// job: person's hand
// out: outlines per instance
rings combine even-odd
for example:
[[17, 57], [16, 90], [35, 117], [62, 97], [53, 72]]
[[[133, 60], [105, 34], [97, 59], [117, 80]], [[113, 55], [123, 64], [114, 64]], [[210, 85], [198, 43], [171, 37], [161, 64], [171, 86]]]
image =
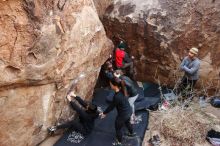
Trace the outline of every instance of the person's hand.
[[183, 66], [183, 70], [185, 70], [189, 68], [187, 66]]
[[72, 92], [70, 92], [67, 96], [67, 98], [69, 102], [72, 101], [72, 97], [76, 97], [75, 93], [74, 92], [73, 90]]
[[74, 91], [73, 91], [68, 94], [72, 97], [76, 97], [76, 95]]
[[67, 95], [67, 100], [70, 102], [72, 100], [72, 96], [71, 98], [70, 94]]
[[107, 115], [103, 114], [101, 115], [101, 119], [104, 119], [106, 116]]
[[135, 59], [135, 57], [133, 56], [131, 56], [131, 59]]
[[99, 115], [101, 119], [105, 118], [107, 116], [103, 113], [100, 113]]

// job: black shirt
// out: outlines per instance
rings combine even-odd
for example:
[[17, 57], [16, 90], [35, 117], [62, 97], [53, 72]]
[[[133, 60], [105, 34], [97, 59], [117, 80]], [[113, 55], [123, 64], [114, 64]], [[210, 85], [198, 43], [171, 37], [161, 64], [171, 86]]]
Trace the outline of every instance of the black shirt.
[[129, 103], [127, 97], [126, 98], [120, 90], [119, 92], [115, 93], [114, 98], [113, 96], [113, 100], [108, 107], [103, 113], [106, 114], [113, 110], [114, 108], [115, 107], [116, 107], [118, 114], [117, 116], [120, 118], [125, 119], [123, 120], [129, 119], [132, 113], [132, 111]]
[[129, 97], [133, 97], [137, 95], [138, 94], [137, 89], [135, 86], [134, 80], [133, 82], [129, 77], [125, 76], [122, 76], [119, 78], [125, 81], [125, 84]]
[[123, 63], [128, 63], [132, 62], [132, 60], [129, 56], [127, 52], [125, 52], [125, 56], [123, 61], [125, 62]]

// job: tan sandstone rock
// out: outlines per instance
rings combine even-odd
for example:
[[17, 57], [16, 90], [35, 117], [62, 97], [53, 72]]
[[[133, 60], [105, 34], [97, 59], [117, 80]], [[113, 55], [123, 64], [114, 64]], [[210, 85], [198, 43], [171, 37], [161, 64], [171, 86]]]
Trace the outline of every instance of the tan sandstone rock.
[[105, 13], [107, 8], [111, 5], [113, 4], [114, 0], [93, 0], [98, 13], [101, 19]]
[[6, 1], [0, 1], [0, 118], [0, 146], [31, 146], [35, 145], [45, 138], [47, 133], [46, 128], [51, 125], [71, 118], [69, 108], [65, 99], [67, 93], [71, 85], [77, 94], [90, 100], [101, 66], [108, 57], [112, 49], [112, 43], [106, 36], [103, 26], [98, 17], [93, 1], [89, 0], [76, 0], [72, 1], [56, 0], [55, 1], [49, 0], [44, 1], [38, 0], [10, 0]]

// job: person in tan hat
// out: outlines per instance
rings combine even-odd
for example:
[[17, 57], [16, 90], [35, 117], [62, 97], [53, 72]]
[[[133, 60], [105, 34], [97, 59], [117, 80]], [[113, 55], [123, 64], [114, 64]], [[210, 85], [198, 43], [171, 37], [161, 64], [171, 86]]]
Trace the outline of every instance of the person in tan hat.
[[186, 96], [191, 95], [189, 94], [192, 90], [196, 83], [199, 78], [199, 75], [200, 61], [197, 57], [198, 53], [198, 49], [194, 47], [189, 50], [188, 56], [185, 57], [181, 63], [180, 68], [180, 70], [185, 72], [184, 76], [183, 77], [181, 82], [180, 87], [181, 92], [185, 91], [186, 93], [185, 97]]

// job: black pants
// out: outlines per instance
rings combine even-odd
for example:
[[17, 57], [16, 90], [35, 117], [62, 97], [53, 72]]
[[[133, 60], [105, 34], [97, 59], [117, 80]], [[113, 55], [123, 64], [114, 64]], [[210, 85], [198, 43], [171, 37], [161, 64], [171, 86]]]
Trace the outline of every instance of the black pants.
[[122, 141], [122, 135], [123, 137], [122, 129], [124, 125], [125, 125], [128, 130], [130, 134], [133, 134], [133, 128], [131, 124], [130, 123], [130, 118], [126, 119], [123, 119], [119, 117], [117, 117], [115, 121], [115, 125], [116, 135], [117, 140], [120, 142]]
[[130, 63], [124, 63], [123, 67], [122, 68], [124, 69], [129, 68], [129, 73], [132, 74], [133, 74], [133, 70], [134, 66], [133, 62], [128, 62]]
[[[128, 76], [133, 79], [134, 73], [134, 63], [132, 62], [128, 62], [130, 63], [124, 63], [122, 67], [117, 67], [117, 69], [121, 69], [125, 71]], [[127, 73], [128, 70], [128, 75]]]
[[86, 131], [82, 124], [79, 122], [75, 120], [73, 120], [68, 122], [67, 122], [60, 125], [56, 126], [57, 129], [60, 129], [71, 128], [77, 132], [82, 133], [80, 134], [86, 135], [89, 133], [87, 132]]
[[180, 85], [179, 90], [182, 95], [183, 96], [184, 96], [188, 97], [192, 95], [191, 92], [192, 92], [195, 85], [197, 81], [198, 80], [191, 80], [187, 79], [189, 78], [183, 77]]

